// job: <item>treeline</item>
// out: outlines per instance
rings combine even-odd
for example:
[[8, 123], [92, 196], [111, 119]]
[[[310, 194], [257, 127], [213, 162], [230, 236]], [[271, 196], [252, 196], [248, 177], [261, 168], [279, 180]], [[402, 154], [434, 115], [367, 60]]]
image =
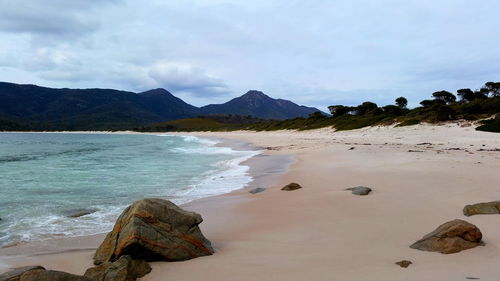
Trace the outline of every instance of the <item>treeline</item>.
[[[467, 88], [457, 90], [455, 94], [444, 90], [432, 93], [431, 98], [420, 102], [421, 106], [413, 109], [408, 109], [408, 100], [404, 97], [397, 98], [393, 104], [380, 107], [375, 103], [368, 101], [356, 106], [333, 105], [328, 107], [332, 116], [327, 116], [319, 112], [313, 113], [307, 118], [298, 118], [280, 121], [269, 121], [251, 125], [248, 129], [262, 130], [297, 129], [301, 130], [332, 126], [339, 130], [355, 129], [367, 126], [398, 123], [398, 126], [413, 125], [422, 122], [432, 123], [462, 119], [469, 120], [475, 120], [487, 118], [500, 112], [500, 82], [487, 82], [484, 86], [475, 91]], [[478, 127], [479, 130], [500, 131], [500, 122], [498, 118], [483, 122], [483, 126]]]
[[202, 115], [192, 118], [188, 118], [164, 122], [134, 128], [133, 131], [144, 132], [165, 132], [188, 131], [227, 131], [245, 129], [248, 125], [266, 121], [266, 119], [258, 118], [249, 115], [219, 114], [213, 114], [209, 115]]

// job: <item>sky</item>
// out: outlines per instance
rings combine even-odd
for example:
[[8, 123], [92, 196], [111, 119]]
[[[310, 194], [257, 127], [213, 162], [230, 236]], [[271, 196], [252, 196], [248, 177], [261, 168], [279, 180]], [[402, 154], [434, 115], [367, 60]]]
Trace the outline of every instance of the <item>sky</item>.
[[0, 0], [0, 81], [37, 85], [60, 88], [110, 88], [138, 92], [160, 87], [196, 106], [224, 102], [253, 89], [262, 91], [272, 97], [288, 99], [300, 104], [326, 109], [330, 104], [356, 105], [366, 101], [373, 101], [380, 105], [393, 104], [396, 97], [405, 96], [412, 107], [438, 90], [454, 91], [460, 88], [480, 88], [486, 81], [500, 81], [500, 1], [496, 0], [342, 0], [281, 1], [277, 0], [230, 1], [226, 0], [144, 0]]

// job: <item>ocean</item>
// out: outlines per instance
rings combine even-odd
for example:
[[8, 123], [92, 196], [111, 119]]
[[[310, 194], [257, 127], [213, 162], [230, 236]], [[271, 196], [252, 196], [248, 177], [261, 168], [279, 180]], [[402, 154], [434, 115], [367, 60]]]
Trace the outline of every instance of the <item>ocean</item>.
[[[135, 200], [148, 197], [157, 197], [170, 200], [177, 204], [186, 203], [196, 199], [225, 193], [245, 187], [253, 179], [248, 173], [249, 167], [240, 163], [260, 153], [256, 150], [235, 150], [228, 147], [217, 146], [217, 141], [191, 136], [182, 136], [133, 134], [11, 133], [0, 133], [0, 247], [16, 243], [62, 237], [88, 235], [106, 232], [111, 229], [116, 219], [123, 209]], [[78, 217], [70, 217], [81, 213], [91, 213]]]

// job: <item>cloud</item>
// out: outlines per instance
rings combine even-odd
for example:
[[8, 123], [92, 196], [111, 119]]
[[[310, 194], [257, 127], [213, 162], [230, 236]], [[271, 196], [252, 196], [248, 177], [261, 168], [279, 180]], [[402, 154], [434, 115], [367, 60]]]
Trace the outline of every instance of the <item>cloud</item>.
[[187, 64], [183, 64], [167, 62], [158, 62], [149, 68], [148, 73], [149, 77], [151, 78], [163, 87], [172, 91], [189, 92], [196, 96], [213, 96], [222, 95], [227, 93], [227, 86], [219, 79], [210, 76], [203, 69]]
[[95, 6], [116, 2], [114, 1], [76, 0], [67, 1], [63, 0], [49, 0], [43, 1], [21, 0], [3, 0], [0, 12], [0, 31], [11, 33], [23, 33], [41, 37], [46, 36], [57, 38], [77, 38], [94, 32], [98, 30], [100, 26], [100, 22], [94, 12]]
[[248, 1], [226, 0], [150, 1], [116, 0], [107, 1], [97, 0], [0, 0], [0, 78], [60, 87], [100, 87], [139, 91], [162, 87], [197, 105], [221, 102], [252, 89], [258, 89], [274, 97], [323, 108], [331, 104], [345, 103], [355, 105], [370, 99], [381, 105], [393, 103], [395, 97], [404, 96], [416, 104], [436, 90], [480, 87], [486, 80], [498, 80], [500, 69], [493, 63], [500, 60], [500, 37], [494, 35], [500, 32], [500, 22], [497, 15], [500, 5], [497, 0], [472, 1], [466, 0], [407, 0], [358, 0], [348, 1], [326, 0], [305, 1], [265, 0]]

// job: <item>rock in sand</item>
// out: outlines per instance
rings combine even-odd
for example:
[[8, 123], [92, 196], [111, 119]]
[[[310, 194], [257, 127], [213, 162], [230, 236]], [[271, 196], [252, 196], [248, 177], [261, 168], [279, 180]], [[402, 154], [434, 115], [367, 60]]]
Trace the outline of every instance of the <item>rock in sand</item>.
[[18, 268], [0, 275], [0, 281], [97, 281], [83, 276], [80, 276], [58, 271], [47, 270], [41, 266], [27, 266]]
[[469, 216], [481, 214], [500, 214], [500, 201], [493, 201], [491, 202], [479, 203], [471, 205], [466, 205], [463, 209], [463, 213], [465, 216]]
[[98, 265], [108, 261], [116, 261], [121, 255], [129, 255], [134, 259], [140, 259], [148, 261], [180, 261], [213, 254], [214, 251], [209, 240], [204, 237], [198, 226], [203, 220], [199, 214], [183, 210], [170, 201], [159, 199], [144, 199], [135, 202], [124, 210], [118, 219], [113, 229], [107, 236], [94, 255], [94, 264]]
[[303, 187], [296, 183], [291, 183], [289, 184], [288, 184], [281, 189], [281, 190], [286, 191], [293, 191], [299, 189], [300, 189]]
[[403, 261], [399, 261], [394, 264], [396, 264], [403, 268], [407, 268], [408, 266], [412, 264], [412, 262], [408, 260], [401, 260]]
[[462, 220], [457, 219], [440, 225], [437, 229], [426, 235], [421, 239], [410, 246], [410, 248], [426, 251], [437, 252], [448, 254], [455, 253], [481, 245], [482, 234], [480, 230], [474, 225]]
[[117, 261], [113, 262], [105, 262], [97, 266], [87, 269], [84, 276], [96, 281], [132, 281], [142, 277], [151, 272], [151, 268], [145, 261], [141, 260], [133, 260], [129, 255], [125, 255], [120, 257]]
[[358, 187], [347, 188], [346, 190], [352, 191], [352, 194], [357, 195], [368, 195], [372, 190], [371, 188], [363, 186], [356, 186]]
[[0, 274], [0, 281], [16, 281], [20, 280], [21, 275], [22, 275], [27, 272], [34, 270], [45, 270], [45, 268], [41, 266], [37, 265], [38, 266], [27, 266], [15, 268], [10, 271]]

